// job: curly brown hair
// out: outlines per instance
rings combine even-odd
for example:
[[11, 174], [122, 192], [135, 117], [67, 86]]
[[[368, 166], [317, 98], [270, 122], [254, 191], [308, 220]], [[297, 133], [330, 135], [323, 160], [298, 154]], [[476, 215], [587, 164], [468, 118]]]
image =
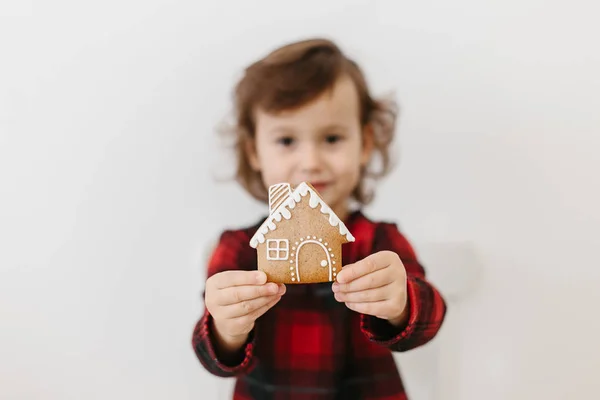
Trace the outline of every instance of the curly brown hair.
[[[233, 135], [237, 166], [235, 179], [257, 200], [268, 202], [268, 193], [260, 173], [251, 167], [247, 151], [248, 145], [253, 143], [255, 135], [255, 110], [258, 108], [264, 111], [274, 113], [299, 107], [306, 104], [334, 86], [338, 79], [344, 75], [349, 76], [358, 89], [360, 109], [360, 120], [363, 128], [368, 125], [372, 133], [373, 147], [373, 156], [369, 164], [362, 170], [359, 183], [352, 193], [352, 197], [361, 204], [368, 204], [374, 197], [373, 191], [368, 189], [366, 180], [380, 178], [388, 174], [392, 167], [392, 159], [390, 153], [390, 146], [395, 134], [398, 109], [395, 100], [374, 99], [371, 95], [364, 75], [357, 63], [347, 57], [333, 41], [325, 39], [317, 38], [290, 43], [279, 48], [247, 67], [244, 74], [235, 87], [234, 96], [235, 109], [233, 126], [224, 127], [220, 132]], [[378, 171], [373, 170], [374, 159], [378, 156], [380, 160], [380, 167]]]

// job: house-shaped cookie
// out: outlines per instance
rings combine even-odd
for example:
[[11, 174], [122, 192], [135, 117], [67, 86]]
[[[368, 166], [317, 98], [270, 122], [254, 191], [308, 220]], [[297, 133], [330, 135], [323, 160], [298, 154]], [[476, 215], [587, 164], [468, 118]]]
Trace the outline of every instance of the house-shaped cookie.
[[258, 269], [265, 272], [269, 281], [290, 284], [326, 282], [333, 281], [342, 267], [342, 245], [355, 240], [344, 224], [324, 201], [312, 185], [303, 182], [292, 191], [290, 184], [284, 183], [272, 185], [269, 189], [269, 216], [259, 228], [250, 241], [250, 245], [257, 249]]

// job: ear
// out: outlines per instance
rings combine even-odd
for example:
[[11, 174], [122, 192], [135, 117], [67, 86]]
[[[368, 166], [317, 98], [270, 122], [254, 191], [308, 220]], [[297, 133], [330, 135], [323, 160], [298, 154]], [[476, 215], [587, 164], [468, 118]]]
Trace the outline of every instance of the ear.
[[373, 128], [371, 124], [366, 124], [363, 129], [362, 136], [361, 162], [361, 166], [364, 167], [368, 164], [371, 159], [374, 147], [374, 133]]
[[248, 159], [249, 163], [251, 167], [254, 171], [260, 171], [260, 164], [257, 153], [256, 149], [255, 140], [249, 137], [245, 141], [244, 146], [244, 150]]

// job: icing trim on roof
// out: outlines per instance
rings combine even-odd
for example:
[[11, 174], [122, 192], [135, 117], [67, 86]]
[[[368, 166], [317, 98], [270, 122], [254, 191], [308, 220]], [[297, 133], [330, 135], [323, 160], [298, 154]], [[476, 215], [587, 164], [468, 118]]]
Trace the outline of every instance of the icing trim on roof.
[[323, 200], [307, 183], [303, 182], [293, 191], [289, 198], [276, 208], [263, 223], [258, 229], [250, 241], [250, 246], [256, 248], [259, 243], [264, 243], [266, 234], [270, 231], [275, 230], [277, 221], [278, 223], [284, 218], [289, 220], [292, 215], [290, 211], [298, 203], [308, 194], [310, 195], [309, 202], [309, 206], [313, 209], [320, 205], [320, 211], [328, 216], [330, 225], [334, 227], [338, 226], [340, 234], [345, 237], [350, 242], [356, 241], [354, 237], [349, 231], [345, 225]]

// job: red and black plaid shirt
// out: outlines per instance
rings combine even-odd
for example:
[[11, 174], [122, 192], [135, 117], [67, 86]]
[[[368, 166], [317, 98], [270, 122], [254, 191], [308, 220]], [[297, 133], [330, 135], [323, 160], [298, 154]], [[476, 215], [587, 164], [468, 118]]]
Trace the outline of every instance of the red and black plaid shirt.
[[[436, 335], [445, 317], [446, 304], [436, 289], [426, 281], [424, 270], [417, 259], [411, 245], [392, 223], [372, 222], [358, 211], [349, 215], [346, 225], [357, 241], [343, 245], [343, 265], [355, 262], [373, 253], [389, 249], [399, 255], [407, 271], [410, 314], [406, 325], [397, 328], [375, 317], [354, 312], [335, 300], [330, 283], [287, 285], [287, 292], [275, 306], [258, 319], [237, 359], [227, 364], [217, 357], [212, 332], [212, 316], [206, 311], [194, 329], [192, 343], [196, 354], [203, 366], [211, 373], [220, 377], [237, 377], [234, 399], [324, 399], [362, 400], [407, 399], [392, 353], [406, 351], [427, 343]], [[224, 232], [208, 266], [208, 277], [225, 270], [257, 270], [257, 251], [248, 244], [260, 223], [246, 229]]]

